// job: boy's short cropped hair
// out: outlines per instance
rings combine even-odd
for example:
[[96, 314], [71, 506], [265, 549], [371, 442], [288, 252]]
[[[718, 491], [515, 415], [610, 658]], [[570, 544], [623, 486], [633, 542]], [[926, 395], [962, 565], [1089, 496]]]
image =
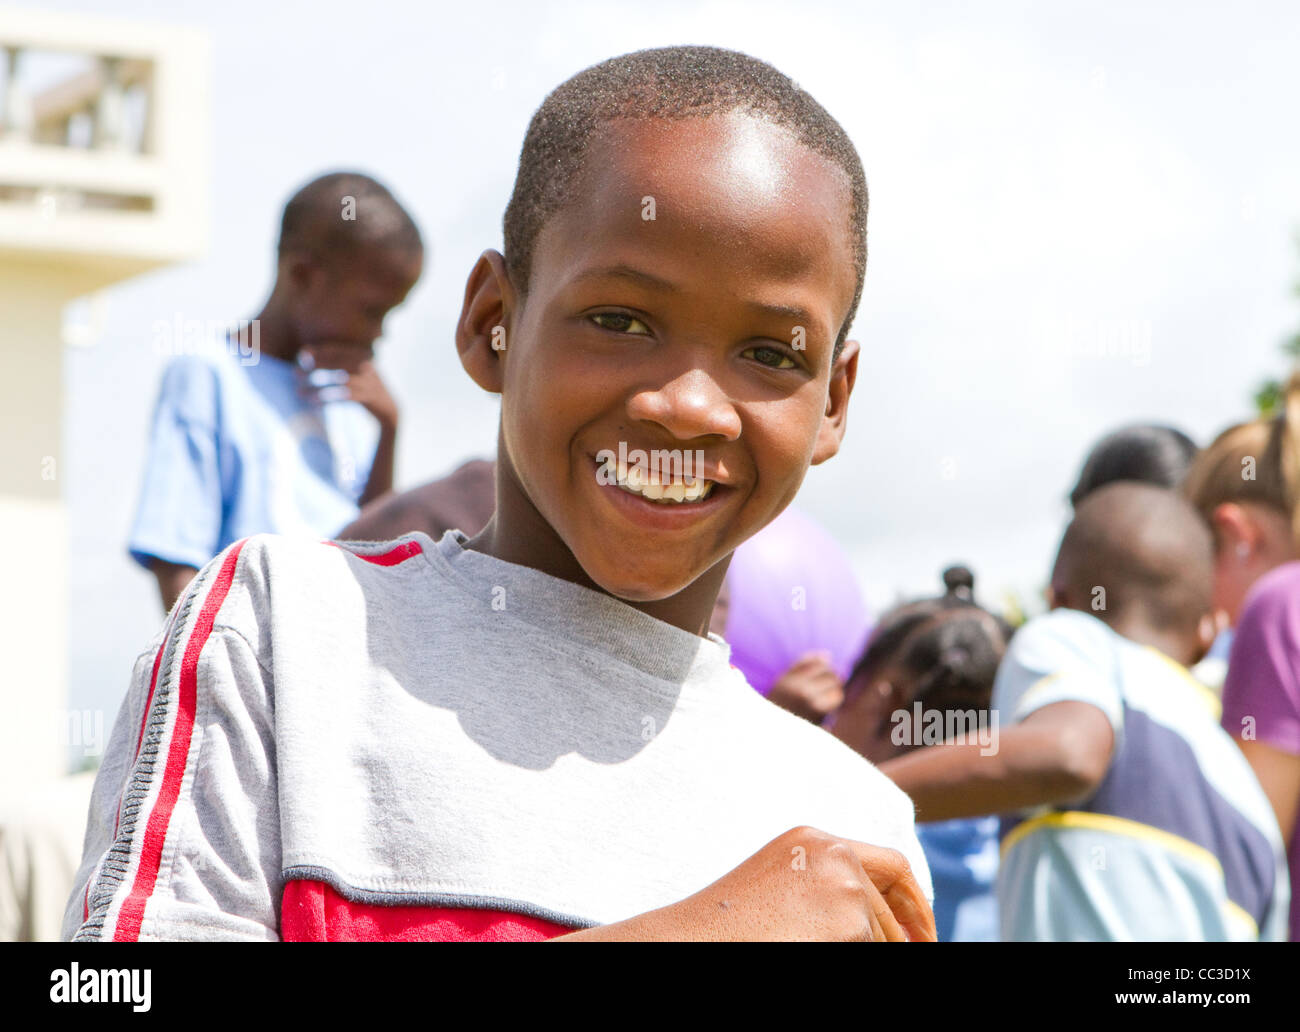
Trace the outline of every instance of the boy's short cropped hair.
[[851, 195], [851, 225], [856, 287], [849, 310], [836, 338], [833, 359], [840, 355], [862, 293], [866, 261], [867, 185], [860, 157], [844, 129], [813, 97], [773, 66], [743, 53], [708, 46], [679, 46], [643, 50], [609, 59], [576, 74], [551, 92], [532, 118], [522, 147], [514, 190], [504, 217], [504, 257], [516, 291], [526, 297], [534, 246], [544, 223], [566, 204], [585, 165], [589, 144], [600, 127], [617, 119], [689, 119], [740, 111], [791, 131], [801, 144], [832, 162], [847, 176]]
[[364, 246], [390, 247], [401, 251], [420, 251], [424, 247], [416, 222], [386, 186], [366, 174], [354, 171], [338, 171], [319, 176], [298, 189], [286, 204], [282, 215], [277, 254], [282, 258], [289, 252], [299, 249], [322, 255], [333, 255]]

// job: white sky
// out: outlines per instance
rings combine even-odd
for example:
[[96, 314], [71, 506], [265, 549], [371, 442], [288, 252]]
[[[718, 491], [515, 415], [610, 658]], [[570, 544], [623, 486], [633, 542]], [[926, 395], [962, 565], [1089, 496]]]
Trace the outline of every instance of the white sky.
[[862, 154], [871, 192], [869, 272], [854, 334], [864, 347], [843, 451], [809, 475], [797, 504], [828, 526], [849, 549], [872, 607], [936, 586], [940, 566], [958, 558], [971, 564], [987, 602], [1009, 587], [1031, 596], [1044, 580], [1066, 511], [1063, 499], [1092, 440], [1125, 421], [1170, 421], [1201, 441], [1248, 414], [1256, 381], [1282, 371], [1278, 343], [1300, 320], [1291, 285], [1300, 270], [1291, 235], [1300, 221], [1300, 138], [1295, 132], [1300, 16], [1290, 4], [905, 3], [505, 3], [470, 5], [313, 3], [42, 0], [43, 7], [204, 26], [214, 45], [213, 239], [204, 260], [142, 277], [112, 291], [105, 330], [93, 347], [68, 350], [65, 481], [73, 531], [71, 707], [116, 710], [135, 656], [162, 622], [153, 579], [128, 561], [124, 546], [138, 492], [148, 422], [163, 360], [151, 347], [155, 319], [231, 320], [254, 315], [268, 291], [279, 210], [296, 185], [331, 167], [360, 167], [385, 180], [413, 211], [432, 246], [424, 280], [390, 321], [379, 364], [402, 408], [398, 487], [417, 485], [494, 448], [497, 401], [472, 385], [457, 361], [451, 333], [469, 266], [484, 247], [497, 247], [525, 123], [549, 89], [583, 67], [619, 52], [672, 43], [711, 43], [768, 59], [812, 92], [846, 128]]

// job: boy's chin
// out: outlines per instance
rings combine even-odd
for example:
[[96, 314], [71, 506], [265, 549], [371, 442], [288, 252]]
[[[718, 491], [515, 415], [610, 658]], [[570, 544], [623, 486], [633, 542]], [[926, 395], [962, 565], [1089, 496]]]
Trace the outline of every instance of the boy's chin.
[[589, 578], [605, 592], [629, 603], [648, 603], [661, 601], [673, 597], [694, 581], [694, 577], [682, 582], [682, 570], [677, 566], [659, 571], [648, 568], [636, 571], [616, 568], [607, 562], [596, 562], [584, 561], [584, 556], [574, 553]]

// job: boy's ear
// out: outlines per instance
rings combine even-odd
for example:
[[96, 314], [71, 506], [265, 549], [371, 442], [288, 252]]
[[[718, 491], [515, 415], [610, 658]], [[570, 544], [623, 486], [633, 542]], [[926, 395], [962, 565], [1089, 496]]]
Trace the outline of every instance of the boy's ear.
[[848, 403], [855, 381], [860, 348], [858, 341], [847, 340], [831, 372], [829, 387], [824, 416], [819, 428], [811, 465], [817, 465], [837, 454], [846, 431]]
[[308, 293], [318, 270], [318, 265], [309, 255], [302, 251], [293, 251], [286, 255], [281, 262], [279, 277], [284, 279], [294, 294], [301, 295]]
[[502, 388], [502, 359], [511, 342], [509, 338], [511, 317], [514, 309], [514, 291], [506, 270], [504, 258], [498, 251], [490, 249], [482, 254], [473, 267], [467, 281], [461, 315], [456, 328], [456, 344], [462, 365], [473, 380], [486, 391], [499, 394]]

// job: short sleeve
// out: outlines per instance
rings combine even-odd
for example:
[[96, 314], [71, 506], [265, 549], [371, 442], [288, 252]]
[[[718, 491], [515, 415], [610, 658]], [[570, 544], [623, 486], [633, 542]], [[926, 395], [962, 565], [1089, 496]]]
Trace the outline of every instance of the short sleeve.
[[248, 608], [250, 577], [239, 555], [251, 538], [231, 545], [202, 568], [183, 593], [153, 645], [136, 662], [127, 696], [116, 719], [92, 793], [82, 860], [65, 913], [62, 938], [80, 941], [202, 940], [277, 940], [280, 898], [280, 833], [274, 737], [273, 684], [265, 663], [240, 627], [226, 621]]
[[1123, 729], [1123, 706], [1115, 669], [1116, 658], [1110, 629], [1098, 619], [1086, 613], [1061, 609], [1031, 621], [1015, 633], [995, 680], [994, 705], [1003, 724], [1018, 723], [1043, 706], [1062, 701], [1078, 701], [1092, 704], [1105, 713], [1118, 739]]
[[181, 356], [166, 368], [153, 414], [140, 495], [129, 543], [129, 555], [146, 569], [151, 557], [200, 568], [219, 550], [223, 515], [223, 494], [219, 459], [218, 420], [219, 383], [214, 366], [195, 356]]
[[1234, 635], [1224, 688], [1222, 725], [1228, 733], [1239, 738], [1247, 731], [1255, 739], [1292, 754], [1300, 754], [1300, 562], [1275, 571], [1257, 585], [1247, 602]]

